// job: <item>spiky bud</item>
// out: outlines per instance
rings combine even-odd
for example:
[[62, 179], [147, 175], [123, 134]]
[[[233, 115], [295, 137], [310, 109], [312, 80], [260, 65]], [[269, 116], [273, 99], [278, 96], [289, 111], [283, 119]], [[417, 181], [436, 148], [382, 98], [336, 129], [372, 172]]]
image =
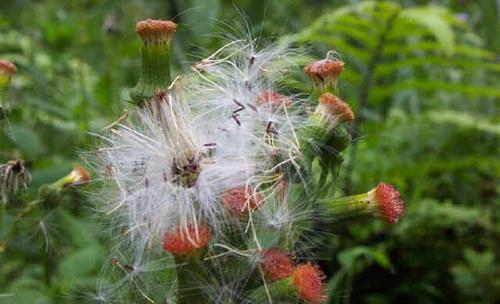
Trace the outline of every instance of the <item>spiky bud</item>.
[[256, 102], [258, 106], [265, 105], [269, 106], [273, 108], [288, 107], [292, 106], [292, 101], [286, 96], [282, 94], [273, 91], [267, 90], [263, 90], [257, 97], [257, 98]]
[[136, 33], [139, 35], [143, 42], [141, 49], [142, 63], [142, 68], [140, 78], [135, 88], [131, 90], [130, 95], [133, 101], [138, 105], [142, 105], [147, 100], [154, 96], [158, 90], [163, 90], [169, 87], [170, 83], [170, 55], [171, 57], [170, 43], [172, 35], [176, 30], [177, 26], [174, 22], [165, 20], [156, 20], [148, 19], [143, 21], [138, 22], [136, 26]]
[[7, 87], [10, 83], [12, 75], [16, 73], [17, 69], [15, 65], [11, 62], [7, 60], [0, 59], [0, 88]]
[[242, 186], [229, 189], [224, 192], [222, 200], [225, 207], [232, 215], [239, 216], [243, 216], [247, 214], [249, 210], [252, 211], [260, 207], [263, 202], [263, 198], [261, 194], [255, 193], [251, 187], [245, 186]]
[[325, 277], [323, 273], [319, 268], [319, 267], [309, 262], [302, 264], [298, 265], [293, 272], [293, 276], [292, 283], [299, 297], [303, 300], [308, 303], [320, 303], [325, 302], [326, 298], [324, 294], [323, 281]]
[[177, 256], [186, 256], [198, 251], [198, 250], [206, 247], [210, 241], [212, 237], [211, 230], [209, 226], [205, 225], [201, 225], [197, 226], [190, 225], [186, 228], [178, 227], [174, 232], [166, 233], [163, 239], [163, 249]]
[[327, 59], [320, 60], [309, 64], [304, 68], [304, 72], [307, 74], [311, 81], [315, 90], [322, 92], [328, 91], [332, 91], [335, 89], [337, 80], [342, 71], [344, 66], [344, 62], [336, 59]]
[[266, 276], [270, 281], [275, 281], [289, 277], [293, 271], [293, 266], [292, 259], [285, 253], [277, 249], [267, 249], [260, 255], [259, 260], [259, 264]]

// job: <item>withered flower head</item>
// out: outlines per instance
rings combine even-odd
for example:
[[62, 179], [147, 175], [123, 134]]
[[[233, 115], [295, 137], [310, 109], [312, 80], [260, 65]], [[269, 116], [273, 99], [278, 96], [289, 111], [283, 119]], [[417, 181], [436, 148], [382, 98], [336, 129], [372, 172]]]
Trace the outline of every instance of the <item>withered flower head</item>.
[[305, 66], [304, 71], [308, 76], [316, 89], [319, 89], [323, 91], [327, 90], [329, 88], [334, 88], [337, 80], [342, 71], [344, 66], [344, 62], [336, 59], [324, 59], [309, 64]]
[[355, 117], [353, 112], [351, 108], [347, 103], [343, 101], [338, 97], [330, 93], [323, 93], [319, 98], [319, 103], [314, 113], [319, 116], [323, 120], [329, 123], [333, 128], [342, 123], [347, 122], [352, 122]]
[[11, 160], [4, 164], [0, 165], [0, 196], [5, 203], [8, 199], [9, 195], [17, 193], [17, 191], [22, 190], [26, 190], [28, 184], [30, 180], [30, 176], [27, 172], [24, 165], [24, 160]]

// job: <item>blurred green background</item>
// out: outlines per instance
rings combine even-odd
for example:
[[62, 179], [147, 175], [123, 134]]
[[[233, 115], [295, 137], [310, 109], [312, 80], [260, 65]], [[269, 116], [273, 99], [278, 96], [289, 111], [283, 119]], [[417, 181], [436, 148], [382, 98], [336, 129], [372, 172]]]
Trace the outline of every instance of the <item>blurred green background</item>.
[[[495, 0], [391, 1], [246, 0], [170, 0], [166, 1], [110, 0], [2, 0], [0, 4], [0, 58], [12, 60], [19, 67], [10, 89], [2, 98], [12, 113], [8, 120], [0, 122], [0, 164], [15, 158], [23, 158], [33, 179], [28, 189], [8, 209], [16, 210], [24, 200], [36, 197], [36, 188], [67, 174], [75, 164], [83, 163], [78, 153], [92, 150], [97, 142], [88, 132], [97, 132], [121, 115], [127, 106], [128, 91], [137, 81], [140, 66], [138, 41], [133, 30], [137, 21], [146, 18], [172, 18], [180, 24], [174, 40], [174, 73], [187, 71], [190, 63], [223, 43], [216, 34], [244, 15], [252, 25], [252, 35], [272, 40], [289, 36], [308, 48], [312, 57], [322, 58], [328, 50], [338, 50], [348, 69], [340, 79], [341, 94], [353, 107], [359, 118], [353, 128], [357, 136], [356, 144], [345, 153], [347, 160], [335, 190], [346, 194], [362, 192], [373, 187], [380, 180], [392, 183], [400, 190], [407, 204], [407, 214], [399, 224], [389, 228], [380, 222], [336, 223], [317, 254], [335, 292], [334, 303], [500, 303], [500, 203], [499, 196], [500, 150], [500, 32], [500, 2]], [[0, 254], [0, 303], [98, 303], [94, 290], [99, 289], [100, 268], [107, 263], [108, 237], [92, 213], [92, 195], [76, 192], [65, 195], [62, 207], [28, 218], [6, 254]], [[292, 89], [307, 90], [306, 78]]]

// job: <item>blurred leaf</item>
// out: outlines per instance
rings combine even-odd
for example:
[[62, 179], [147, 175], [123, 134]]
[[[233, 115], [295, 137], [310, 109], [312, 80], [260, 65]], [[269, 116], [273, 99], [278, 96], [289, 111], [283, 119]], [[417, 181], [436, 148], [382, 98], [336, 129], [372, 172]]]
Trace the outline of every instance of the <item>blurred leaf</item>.
[[12, 133], [10, 137], [17, 147], [18, 147], [22, 150], [24, 154], [32, 156], [36, 156], [42, 154], [47, 150], [45, 146], [40, 138], [37, 133], [30, 128], [19, 124], [13, 124], [10, 129]]
[[94, 243], [94, 244], [68, 254], [65, 258], [60, 261], [59, 270], [61, 281], [67, 286], [71, 286], [78, 282], [87, 275], [98, 272], [102, 265], [102, 262], [105, 256], [104, 251], [98, 244]]

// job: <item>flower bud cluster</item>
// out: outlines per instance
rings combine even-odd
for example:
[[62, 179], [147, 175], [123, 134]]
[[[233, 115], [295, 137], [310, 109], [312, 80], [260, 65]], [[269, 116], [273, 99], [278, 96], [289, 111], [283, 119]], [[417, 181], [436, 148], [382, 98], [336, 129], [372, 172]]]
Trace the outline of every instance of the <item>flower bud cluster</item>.
[[[138, 107], [127, 120], [115, 125], [103, 137], [103, 145], [97, 152], [105, 183], [102, 210], [106, 216], [113, 217], [120, 243], [136, 260], [155, 255], [173, 256], [174, 281], [170, 282], [177, 290], [177, 303], [211, 303], [230, 302], [244, 299], [251, 303], [271, 303], [274, 298], [290, 302], [322, 303], [326, 301], [325, 274], [312, 262], [294, 262], [292, 255], [310, 253], [301, 250], [306, 233], [315, 233], [319, 199], [328, 210], [343, 206], [348, 210], [367, 211], [395, 224], [403, 212], [403, 203], [393, 186], [382, 184], [366, 194], [345, 198], [340, 202], [324, 197], [325, 180], [324, 171], [337, 174], [342, 152], [351, 140], [346, 125], [355, 119], [351, 106], [336, 96], [336, 84], [345, 64], [337, 59], [324, 59], [308, 65], [303, 69], [312, 81], [313, 89], [309, 98], [285, 93], [285, 72], [297, 65], [299, 51], [282, 44], [272, 45], [260, 50], [253, 39], [232, 41], [194, 65], [193, 72], [170, 82], [169, 65], [171, 36], [177, 29], [172, 21], [146, 20], [138, 23], [136, 30], [144, 42], [142, 48], [143, 68], [139, 82], [130, 94]], [[75, 171], [70, 175], [71, 183], [88, 180], [85, 175]], [[314, 158], [320, 159], [321, 171], [314, 169]]]

